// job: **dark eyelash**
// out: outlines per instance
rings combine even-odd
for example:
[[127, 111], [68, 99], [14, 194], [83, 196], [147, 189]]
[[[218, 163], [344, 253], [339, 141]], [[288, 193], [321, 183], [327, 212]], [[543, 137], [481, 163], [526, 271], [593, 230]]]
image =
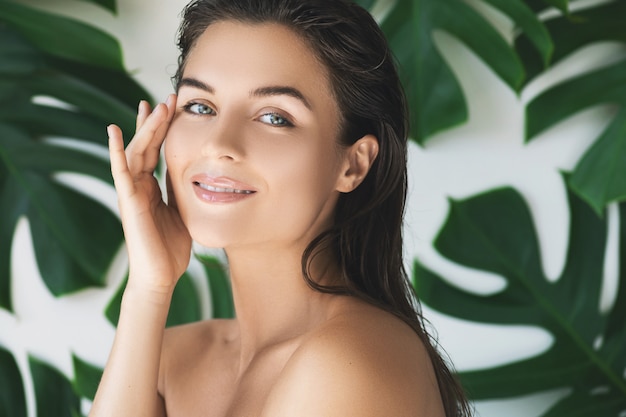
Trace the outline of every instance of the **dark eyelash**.
[[278, 127], [289, 128], [294, 126], [293, 122], [287, 117], [277, 112], [268, 112], [270, 113], [265, 113], [264, 116], [270, 115], [273, 116], [278, 117], [284, 120], [285, 124], [281, 125], [274, 125], [272, 126]]
[[189, 102], [181, 107], [184, 111], [192, 115], [197, 116], [204, 116], [208, 114], [204, 114], [191, 111], [191, 108], [196, 105], [206, 106], [206, 107], [210, 109], [212, 113], [215, 113], [215, 110], [208, 105], [204, 103], [198, 102]]

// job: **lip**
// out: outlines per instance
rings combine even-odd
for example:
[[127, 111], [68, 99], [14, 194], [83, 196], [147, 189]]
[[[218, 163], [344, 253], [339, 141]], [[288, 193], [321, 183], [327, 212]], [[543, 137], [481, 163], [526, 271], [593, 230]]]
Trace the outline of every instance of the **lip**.
[[199, 198], [205, 202], [214, 203], [228, 203], [240, 201], [248, 198], [254, 195], [257, 191], [254, 187], [239, 181], [223, 176], [215, 177], [204, 174], [192, 176], [191, 180], [194, 191]]

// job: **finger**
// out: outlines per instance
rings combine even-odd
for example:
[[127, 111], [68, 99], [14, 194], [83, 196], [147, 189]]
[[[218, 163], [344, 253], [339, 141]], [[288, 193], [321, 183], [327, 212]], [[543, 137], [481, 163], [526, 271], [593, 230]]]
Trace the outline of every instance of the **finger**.
[[139, 103], [138, 108], [138, 112], [136, 122], [136, 127], [135, 132], [137, 132], [141, 127], [152, 110], [150, 105], [147, 101], [143, 100], [142, 99]]
[[175, 114], [176, 106], [176, 102], [177, 96], [174, 94], [170, 94], [167, 98], [165, 104], [167, 108], [167, 121], [159, 129], [156, 134], [165, 137], [170, 124]]
[[157, 129], [154, 135], [157, 140], [151, 142], [145, 150], [145, 154], [146, 162], [152, 171], [157, 164], [160, 157], [160, 151], [166, 135], [176, 110], [176, 94], [170, 94], [167, 98], [164, 104], [167, 110], [166, 118]]
[[121, 130], [117, 125], [109, 125], [107, 128], [111, 169], [115, 187], [119, 195], [127, 196], [133, 193], [133, 182], [128, 167], [124, 146], [123, 138]]
[[143, 172], [153, 172], [159, 159], [159, 151], [164, 139], [164, 135], [157, 132], [163, 124], [167, 124], [168, 110], [165, 104], [159, 104], [154, 109], [147, 117], [128, 146], [126, 151], [128, 166], [132, 174], [136, 175]]

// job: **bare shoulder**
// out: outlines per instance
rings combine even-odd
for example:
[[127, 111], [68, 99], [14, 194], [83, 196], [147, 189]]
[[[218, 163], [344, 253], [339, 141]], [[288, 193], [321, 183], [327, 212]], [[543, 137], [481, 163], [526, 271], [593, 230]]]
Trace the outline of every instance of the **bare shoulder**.
[[207, 351], [207, 347], [224, 344], [234, 337], [236, 326], [233, 320], [205, 320], [167, 328], [164, 335], [163, 348], [163, 355], [166, 356], [177, 353], [181, 350], [185, 352], [189, 355], [193, 355], [196, 350], [203, 353]]
[[306, 338], [290, 359], [268, 400], [261, 416], [343, 416], [347, 415], [372, 416], [444, 416], [436, 380], [426, 349], [412, 329], [400, 319], [377, 308], [360, 303], [351, 303], [346, 309]]
[[205, 363], [210, 364], [220, 360], [225, 355], [232, 354], [232, 346], [236, 331], [236, 324], [231, 320], [206, 320], [169, 328], [165, 331], [162, 348], [159, 381], [159, 391], [163, 393], [165, 389], [165, 382], [172, 384], [197, 374], [198, 370], [206, 369], [207, 373], [212, 371], [214, 366], [201, 367]]

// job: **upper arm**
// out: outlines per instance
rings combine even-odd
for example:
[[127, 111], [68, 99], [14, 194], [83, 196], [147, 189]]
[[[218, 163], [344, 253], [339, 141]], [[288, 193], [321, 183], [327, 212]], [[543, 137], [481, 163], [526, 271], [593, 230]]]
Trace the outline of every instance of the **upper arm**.
[[373, 337], [361, 338], [348, 334], [339, 334], [329, 338], [323, 338], [305, 346], [292, 357], [272, 392], [262, 413], [263, 417], [284, 417], [296, 415], [300, 417], [328, 417], [354, 415], [365, 417], [384, 416], [443, 416], [439, 394], [429, 361], [415, 349], [391, 341]]

